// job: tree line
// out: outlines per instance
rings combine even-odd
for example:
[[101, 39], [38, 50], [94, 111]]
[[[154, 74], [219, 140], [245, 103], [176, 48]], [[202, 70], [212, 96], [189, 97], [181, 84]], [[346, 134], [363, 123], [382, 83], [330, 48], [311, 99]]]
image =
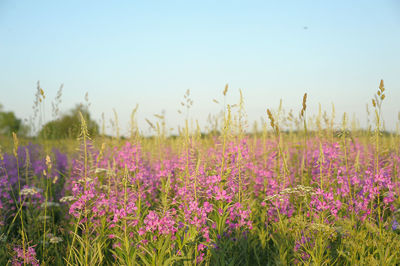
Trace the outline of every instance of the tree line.
[[[41, 127], [36, 136], [40, 138], [53, 139], [75, 138], [79, 135], [81, 128], [81, 119], [79, 113], [81, 113], [86, 122], [88, 131], [91, 136], [96, 136], [99, 132], [99, 126], [97, 122], [92, 119], [88, 108], [81, 104], [79, 104], [69, 111], [63, 114], [57, 119], [55, 119], [46, 123]], [[0, 135], [11, 136], [13, 132], [21, 136], [27, 136], [31, 128], [19, 118], [11, 111], [5, 111], [2, 105], [0, 103]]]

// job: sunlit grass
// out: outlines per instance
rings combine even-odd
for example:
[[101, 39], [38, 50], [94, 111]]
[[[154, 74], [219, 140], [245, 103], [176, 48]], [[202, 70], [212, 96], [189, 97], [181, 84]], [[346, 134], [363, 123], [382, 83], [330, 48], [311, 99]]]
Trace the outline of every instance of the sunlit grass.
[[[182, 106], [185, 119], [177, 137], [168, 136], [164, 114], [158, 114], [155, 121], [147, 120], [154, 133], [153, 137], [140, 136], [135, 116], [137, 108], [132, 113], [130, 135], [123, 139], [119, 138], [118, 117], [115, 115], [116, 137], [107, 137], [101, 134], [93, 139], [88, 133], [85, 118], [81, 116], [81, 133], [78, 139], [52, 140], [1, 137], [0, 194], [1, 235], [0, 260], [2, 264], [96, 265], [100, 264], [141, 265], [267, 265], [285, 264], [346, 265], [395, 265], [400, 263], [398, 248], [400, 244], [399, 178], [400, 146], [399, 132], [383, 132], [381, 106], [384, 102], [384, 86], [382, 82], [372, 104], [375, 116], [375, 126], [362, 130], [349, 121], [346, 113], [338, 123], [333, 105], [329, 115], [320, 109], [318, 115], [312, 116], [307, 112], [307, 93], [304, 96], [298, 116], [292, 111], [286, 114], [281, 104], [277, 110], [267, 108], [263, 122], [249, 133], [242, 92], [238, 103], [234, 105], [224, 102], [222, 111], [208, 131], [202, 131], [190, 118], [190, 92], [186, 92]], [[227, 85], [223, 91], [224, 100], [228, 90]], [[30, 142], [39, 145], [26, 145]]]

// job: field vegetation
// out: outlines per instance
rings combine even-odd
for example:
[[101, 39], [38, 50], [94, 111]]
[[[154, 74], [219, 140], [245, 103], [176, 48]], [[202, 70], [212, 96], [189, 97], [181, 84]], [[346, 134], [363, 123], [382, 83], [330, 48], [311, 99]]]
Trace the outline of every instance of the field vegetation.
[[[307, 93], [299, 103], [299, 110], [285, 112], [281, 104], [277, 110], [267, 109], [262, 124], [248, 125], [243, 97], [235, 104], [222, 103], [222, 113], [211, 118], [207, 129], [203, 130], [188, 117], [192, 102], [189, 91], [184, 96], [180, 111], [187, 117], [177, 136], [170, 136], [163, 113], [147, 120], [154, 133], [152, 137], [141, 135], [136, 120], [137, 107], [132, 113], [130, 136], [120, 137], [116, 115], [114, 136], [105, 136], [103, 128], [92, 121], [87, 108], [77, 107], [70, 113], [57, 118], [57, 99], [53, 106], [54, 120], [38, 128], [38, 137], [21, 136], [9, 130], [0, 137], [0, 265], [290, 265], [296, 264], [317, 265], [400, 265], [400, 199], [400, 147], [399, 124], [396, 132], [384, 131], [381, 111], [386, 92], [382, 80], [369, 105], [368, 115], [370, 123], [362, 130], [344, 114], [339, 118], [333, 106], [314, 115], [307, 112]], [[45, 95], [38, 85], [36, 119], [45, 115], [40, 107]], [[224, 99], [228, 92], [227, 85], [221, 94]]]

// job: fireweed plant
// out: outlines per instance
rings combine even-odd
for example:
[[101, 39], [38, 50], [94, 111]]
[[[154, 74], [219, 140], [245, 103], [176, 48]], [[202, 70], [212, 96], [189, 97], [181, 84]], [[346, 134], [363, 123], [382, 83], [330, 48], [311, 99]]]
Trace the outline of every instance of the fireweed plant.
[[[335, 124], [335, 110], [333, 104], [330, 117], [320, 108], [318, 115], [313, 117], [307, 113], [307, 93], [304, 97], [298, 117], [291, 111], [286, 115], [281, 103], [278, 110], [267, 109], [259, 131], [256, 124], [253, 134], [246, 133], [247, 126], [243, 96], [241, 92], [239, 104], [226, 104], [227, 85], [223, 92], [223, 110], [217, 120], [210, 129], [210, 134], [202, 134], [198, 124], [190, 120], [190, 108], [193, 104], [188, 90], [183, 100], [184, 127], [179, 129], [180, 136], [174, 138], [168, 137], [164, 113], [155, 115], [156, 121], [146, 120], [156, 135], [150, 138], [140, 136], [135, 116], [137, 107], [132, 111], [130, 137], [125, 141], [118, 138], [108, 139], [101, 136], [91, 140], [83, 115], [80, 135], [75, 145], [77, 151], [64, 153], [37, 145], [20, 146], [16, 135], [10, 152], [0, 152], [0, 261], [2, 265], [241, 265], [311, 264], [322, 265], [400, 265], [400, 233], [399, 132], [383, 133], [382, 106], [385, 96], [385, 89], [382, 81], [372, 103], [375, 116], [375, 127], [367, 131], [357, 130], [353, 122], [351, 129], [346, 113], [339, 124]], [[56, 144], [60, 150], [71, 150]]]

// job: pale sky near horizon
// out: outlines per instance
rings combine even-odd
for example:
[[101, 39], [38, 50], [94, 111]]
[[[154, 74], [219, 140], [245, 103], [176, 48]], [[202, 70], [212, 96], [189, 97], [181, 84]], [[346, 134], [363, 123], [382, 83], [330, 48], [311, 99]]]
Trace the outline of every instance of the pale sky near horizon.
[[89, 93], [90, 111], [97, 121], [104, 111], [107, 121], [113, 117], [113, 107], [118, 112], [122, 134], [127, 132], [130, 113], [138, 102], [138, 116], [140, 128], [147, 133], [145, 118], [155, 121], [154, 114], [165, 110], [168, 126], [182, 125], [184, 117], [177, 113], [186, 90], [190, 89], [194, 103], [189, 116], [198, 119], [203, 126], [209, 113], [216, 114], [221, 109], [212, 100], [223, 100], [222, 93], [225, 83], [230, 84], [226, 103], [236, 103], [239, 99], [239, 87], [243, 92], [247, 114], [250, 122], [266, 116], [266, 108], [277, 108], [281, 99], [286, 110], [292, 109], [298, 114], [304, 92], [308, 93], [309, 114], [316, 114], [320, 102], [323, 109], [330, 112], [333, 101], [339, 119], [343, 112], [354, 113], [363, 125], [366, 120], [366, 107], [378, 87], [380, 79], [384, 79], [387, 95], [382, 107], [387, 128], [394, 128], [400, 107], [400, 1], [161, 1], [22, 1], [0, 0], [0, 102], [6, 110], [14, 111], [20, 118], [28, 118], [31, 114], [38, 79], [46, 94], [46, 118], [51, 119], [51, 103], [60, 84], [64, 84], [61, 108], [65, 112], [79, 102], [83, 102], [85, 93]]

